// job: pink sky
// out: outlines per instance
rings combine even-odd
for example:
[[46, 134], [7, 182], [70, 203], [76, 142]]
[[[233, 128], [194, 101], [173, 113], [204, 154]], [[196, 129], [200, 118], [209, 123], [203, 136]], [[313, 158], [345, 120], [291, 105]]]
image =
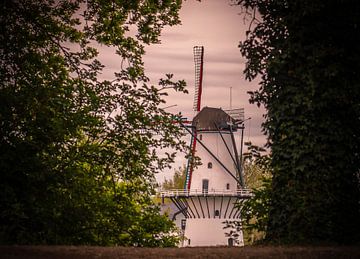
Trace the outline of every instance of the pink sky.
[[[167, 73], [174, 73], [174, 79], [184, 79], [187, 83], [188, 95], [169, 92], [167, 99], [167, 104], [163, 106], [178, 105], [167, 110], [173, 113], [180, 112], [190, 120], [195, 115], [193, 111], [194, 91], [194, 68], [193, 47], [197, 45], [204, 46], [204, 73], [202, 99], [202, 107], [206, 106], [227, 109], [230, 105], [230, 87], [232, 87], [232, 108], [245, 108], [245, 118], [251, 117], [251, 120], [245, 123], [244, 141], [250, 141], [254, 144], [259, 145], [265, 144], [266, 138], [261, 132], [262, 116], [265, 110], [248, 103], [249, 96], [246, 91], [258, 89], [257, 81], [247, 82], [243, 74], [245, 60], [241, 55], [238, 47], [239, 41], [244, 40], [247, 27], [243, 18], [240, 7], [230, 5], [231, 0], [205, 0], [201, 2], [193, 0], [183, 1], [183, 6], [180, 12], [180, 18], [183, 24], [173, 27], [165, 27], [160, 38], [161, 44], [146, 46], [146, 54], [144, 58], [146, 74], [155, 86], [160, 78], [164, 78]], [[101, 75], [102, 79], [112, 79], [115, 72], [119, 71], [121, 60], [114, 53], [114, 49], [108, 48], [101, 48], [99, 57], [107, 67]], [[157, 176], [158, 181], [163, 181], [164, 177], [171, 178], [174, 169], [170, 169]], [[186, 163], [183, 154], [178, 154], [174, 168], [181, 166]], [[241, 140], [238, 135], [237, 140]]]
[[[184, 1], [180, 14], [182, 25], [164, 28], [161, 38], [161, 44], [146, 47], [145, 65], [147, 74], [154, 84], [166, 73], [173, 73], [176, 79], [185, 79], [187, 83], [188, 95], [170, 93], [165, 106], [178, 105], [167, 110], [175, 113], [180, 112], [190, 119], [194, 116], [193, 108], [194, 90], [194, 73], [193, 46], [197, 45], [204, 46], [205, 50], [204, 59], [204, 73], [202, 107], [207, 106], [228, 109], [230, 105], [230, 87], [232, 87], [232, 108], [245, 108], [245, 118], [253, 118], [245, 124], [246, 129], [244, 136], [245, 142], [250, 140], [253, 144], [262, 145], [267, 141], [261, 132], [260, 125], [263, 120], [262, 115], [265, 111], [256, 106], [249, 104], [247, 91], [258, 88], [257, 82], [247, 82], [243, 74], [245, 59], [241, 56], [238, 46], [240, 40], [244, 40], [247, 26], [244, 21], [243, 16], [239, 14], [241, 10], [238, 6], [231, 6], [230, 1], [206, 0], [200, 2], [193, 0]], [[177, 165], [185, 162], [183, 158], [177, 157]], [[160, 180], [164, 177], [159, 175]], [[165, 178], [169, 178], [165, 173]]]

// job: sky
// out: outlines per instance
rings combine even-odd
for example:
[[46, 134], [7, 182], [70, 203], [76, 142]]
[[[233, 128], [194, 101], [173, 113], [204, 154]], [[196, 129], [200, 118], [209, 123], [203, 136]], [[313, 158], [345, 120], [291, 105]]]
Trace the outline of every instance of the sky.
[[[245, 40], [245, 32], [248, 27], [239, 7], [231, 5], [230, 1], [224, 0], [204, 0], [200, 2], [193, 0], [183, 1], [180, 17], [182, 24], [174, 27], [165, 27], [160, 38], [161, 44], [146, 46], [146, 54], [144, 58], [146, 73], [154, 84], [167, 73], [174, 73], [174, 79], [184, 79], [187, 83], [188, 95], [170, 92], [164, 107], [177, 105], [166, 110], [175, 113], [181, 112], [184, 116], [191, 120], [195, 114], [193, 110], [194, 94], [194, 84], [195, 80], [193, 50], [193, 46], [204, 46], [204, 63], [202, 107], [206, 106], [226, 109], [230, 109], [230, 90], [232, 98], [232, 108], [245, 108], [245, 118], [252, 118], [245, 123], [244, 141], [249, 141], [257, 145], [265, 145], [266, 139], [261, 131], [264, 109], [260, 108], [253, 104], [249, 104], [249, 96], [247, 92], [258, 88], [257, 81], [247, 82], [243, 73], [245, 66], [245, 58], [241, 56], [238, 46], [240, 41]], [[161, 181], [165, 178], [171, 178], [172, 169], [157, 176], [157, 180]], [[176, 159], [175, 168], [187, 162], [180, 153]]]
[[[201, 106], [229, 109], [231, 101], [233, 109], [240, 108], [245, 108], [245, 118], [252, 118], [245, 123], [244, 141], [250, 141], [256, 145], [264, 146], [266, 139], [260, 130], [265, 110], [249, 103], [249, 96], [246, 91], [255, 91], [259, 86], [256, 80], [250, 82], [246, 80], [243, 72], [246, 60], [242, 57], [238, 46], [240, 41], [245, 40], [248, 24], [244, 19], [239, 6], [231, 5], [231, 0], [204, 0], [200, 2], [195, 0], [185, 0], [180, 11], [181, 24], [173, 27], [168, 26], [163, 29], [160, 39], [162, 43], [145, 47], [146, 54], [143, 59], [145, 64], [145, 73], [150, 79], [152, 84], [156, 85], [160, 78], [165, 78], [165, 74], [174, 74], [174, 80], [184, 79], [187, 83], [188, 94], [170, 92], [163, 107], [173, 106], [166, 111], [176, 114], [180, 112], [190, 120], [196, 115], [193, 109], [194, 97], [195, 69], [193, 51], [193, 46], [204, 46], [204, 63], [203, 84]], [[114, 57], [114, 49], [103, 47], [99, 57], [106, 66], [106, 70], [102, 75], [102, 79], [113, 79], [113, 73], [119, 71], [121, 60], [108, 57]], [[159, 182], [172, 178], [174, 170], [186, 163], [185, 154], [178, 154], [174, 167], [155, 176]], [[240, 143], [240, 133], [235, 139]], [[230, 102], [230, 90], [232, 98]], [[166, 150], [159, 150], [160, 153]]]

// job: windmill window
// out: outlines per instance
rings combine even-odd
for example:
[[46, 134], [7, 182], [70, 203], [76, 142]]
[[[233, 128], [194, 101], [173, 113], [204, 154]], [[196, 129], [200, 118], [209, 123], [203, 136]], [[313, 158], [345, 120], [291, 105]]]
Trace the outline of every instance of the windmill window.
[[228, 182], [226, 185], [226, 189], [229, 190], [230, 188], [230, 184]]
[[215, 217], [219, 217], [220, 215], [220, 214], [219, 210], [215, 210]]
[[186, 226], [186, 219], [182, 219], [181, 222], [181, 229], [184, 230], [185, 230]]
[[210, 161], [208, 164], [208, 168], [211, 169], [212, 169], [212, 163]]
[[200, 140], [202, 140], [202, 134], [200, 134], [199, 137]]

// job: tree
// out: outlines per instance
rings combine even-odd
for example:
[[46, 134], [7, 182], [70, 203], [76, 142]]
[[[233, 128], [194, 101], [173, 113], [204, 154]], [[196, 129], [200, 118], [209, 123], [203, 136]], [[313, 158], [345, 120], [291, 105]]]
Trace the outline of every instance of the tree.
[[240, 220], [232, 221], [225, 221], [226, 225], [225, 229], [229, 229], [230, 231], [225, 235], [232, 238], [239, 244], [239, 231], [242, 230], [245, 244], [253, 244], [256, 242], [263, 242], [266, 236], [266, 232], [269, 218], [269, 206], [271, 186], [271, 154], [262, 154], [267, 151], [265, 148], [254, 145], [250, 142], [244, 142], [248, 150], [243, 155], [243, 171], [245, 180], [246, 188], [250, 188], [253, 196], [248, 199], [242, 199], [237, 202], [236, 206], [240, 210], [241, 214]]
[[263, 105], [268, 110], [263, 128], [269, 139], [268, 145], [272, 152], [272, 181], [267, 238], [275, 242], [290, 243], [330, 242], [345, 243], [359, 242], [360, 216], [359, 165], [360, 143], [360, 76], [358, 72], [360, 64], [360, 47], [357, 43], [360, 39], [359, 15], [360, 5], [355, 1], [331, 1], [243, 0], [239, 0], [235, 3], [243, 5], [251, 20], [247, 39], [239, 44], [241, 52], [247, 59], [245, 71], [247, 79], [251, 80], [260, 76], [260, 90], [251, 93], [251, 102]]
[[[149, 80], [144, 73], [142, 58], [145, 44], [160, 43], [158, 38], [163, 27], [179, 24], [178, 12], [182, 1], [150, 1], [46, 0], [2, 1], [0, 20], [1, 31], [0, 38], [0, 185], [0, 244], [86, 244], [109, 245], [164, 246], [174, 245], [178, 239], [170, 234], [174, 229], [173, 223], [160, 214], [150, 197], [154, 192], [154, 175], [172, 162], [176, 153], [166, 153], [166, 157], [158, 157], [157, 148], [172, 148], [183, 151], [182, 134], [180, 128], [172, 123], [171, 115], [159, 107], [168, 88], [184, 91], [185, 81], [173, 82], [170, 74], [159, 82], [159, 88], [149, 84]], [[104, 65], [97, 59], [99, 46], [112, 49], [121, 63], [121, 67], [111, 80], [100, 80]]]
[[244, 234], [244, 240], [251, 244], [258, 242], [263, 242], [266, 237], [267, 227], [268, 227], [271, 190], [271, 177], [272, 173], [271, 162], [271, 154], [263, 154], [267, 149], [254, 145], [250, 142], [246, 142], [245, 144], [248, 150], [244, 155], [244, 173], [246, 186], [252, 190], [253, 196], [249, 199], [243, 200], [237, 204], [241, 211], [241, 220], [240, 225]]
[[251, 189], [255, 189], [261, 186], [264, 178], [271, 178], [271, 154], [267, 154], [265, 148], [254, 145], [250, 142], [245, 142], [244, 145], [247, 146], [247, 152], [243, 153], [243, 168], [246, 186], [246, 187]]
[[162, 189], [166, 190], [177, 189], [184, 189], [184, 186], [186, 178], [186, 167], [184, 166], [182, 167], [180, 167], [174, 172], [173, 179], [167, 180], [169, 179], [165, 179], [165, 180], [162, 184]]
[[263, 154], [267, 151], [265, 148], [254, 145], [250, 142], [245, 142], [244, 145], [246, 145], [248, 150], [243, 155], [243, 172], [245, 180], [246, 188], [251, 189], [252, 194], [251, 198], [238, 200], [235, 206], [240, 210], [241, 215], [240, 220], [231, 221], [224, 221], [225, 225], [224, 229], [229, 229], [229, 232], [225, 233], [227, 237], [231, 237], [237, 244], [240, 244], [239, 236], [239, 232], [242, 231], [245, 245], [257, 242], [263, 242], [266, 236], [266, 232], [269, 218], [269, 206], [271, 186], [271, 154]]

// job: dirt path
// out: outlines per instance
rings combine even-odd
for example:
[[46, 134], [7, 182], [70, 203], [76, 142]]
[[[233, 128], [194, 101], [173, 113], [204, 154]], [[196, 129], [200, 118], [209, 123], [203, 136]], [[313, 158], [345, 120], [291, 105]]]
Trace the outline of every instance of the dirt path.
[[38, 259], [61, 259], [65, 258], [76, 259], [94, 258], [98, 259], [113, 258], [188, 258], [243, 258], [250, 259], [265, 258], [284, 259], [282, 258], [301, 259], [305, 258], [314, 259], [323, 258], [360, 259], [360, 247], [286, 247], [264, 246], [251, 246], [242, 248], [214, 247], [180, 248], [136, 248], [114, 247], [93, 247], [83, 246], [79, 247], [71, 246], [0, 246], [0, 259], [16, 259], [21, 258]]

